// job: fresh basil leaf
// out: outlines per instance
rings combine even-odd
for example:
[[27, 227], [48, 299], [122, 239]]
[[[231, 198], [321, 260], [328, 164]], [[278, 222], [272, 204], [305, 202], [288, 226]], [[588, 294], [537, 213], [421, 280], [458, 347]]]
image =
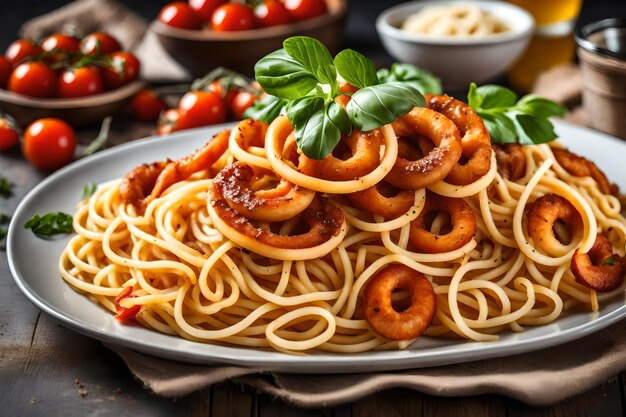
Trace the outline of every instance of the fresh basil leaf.
[[48, 213], [42, 216], [38, 215], [35, 215], [23, 226], [27, 229], [31, 229], [35, 235], [42, 237], [46, 237], [62, 233], [69, 233], [73, 232], [73, 219], [71, 215], [61, 212], [51, 212], [53, 213]]
[[372, 61], [363, 55], [351, 49], [347, 49], [342, 51], [335, 57], [334, 62], [338, 72], [347, 82], [359, 88], [363, 88], [378, 84], [378, 79], [375, 67]]
[[354, 93], [347, 106], [347, 112], [354, 126], [363, 131], [368, 131], [392, 122], [415, 107], [424, 107], [426, 104], [424, 98], [421, 93], [411, 86], [405, 83], [397, 82], [392, 82], [363, 88]]
[[615, 257], [612, 255], [608, 257], [601, 262], [601, 265], [605, 265], [612, 266], [615, 264]]
[[293, 126], [297, 145], [307, 157], [314, 159], [322, 159], [332, 151], [341, 138], [341, 134], [340, 130], [332, 121], [327, 112], [327, 107], [324, 99], [317, 97], [306, 97], [296, 101], [289, 107], [287, 115]]
[[11, 196], [12, 195], [12, 191], [13, 183], [11, 183], [8, 179], [1, 177], [0, 178], [0, 196], [7, 198]]
[[472, 82], [470, 84], [467, 96], [468, 98], [468, 105], [477, 112], [481, 107], [481, 98], [478, 93], [476, 83]]
[[347, 135], [351, 133], [352, 129], [352, 125], [349, 118], [348, 114], [344, 107], [340, 105], [333, 101], [327, 104], [327, 114], [330, 119], [334, 125], [338, 127], [341, 132]]
[[519, 128], [518, 133], [520, 136], [520, 143], [525, 144], [530, 144], [528, 143], [522, 143], [522, 138], [530, 140], [531, 144], [540, 144], [548, 142], [555, 139], [557, 136], [553, 129], [553, 126], [548, 119], [535, 117], [531, 115], [521, 114], [516, 114], [515, 119]]
[[269, 54], [258, 61], [255, 66], [255, 75], [258, 82], [266, 93], [282, 98], [289, 99], [297, 99], [309, 93], [318, 83], [316, 75], [299, 62], [293, 58], [282, 48]]
[[386, 83], [390, 75], [390, 70], [386, 68], [382, 68], [377, 71], [377, 75], [378, 83]]
[[271, 123], [276, 118], [282, 113], [284, 113], [288, 100], [270, 95], [268, 95], [261, 100], [256, 101], [255, 103], [244, 112], [243, 117], [259, 120], [267, 124]]
[[550, 100], [531, 94], [532, 95], [527, 95], [521, 98], [516, 105], [516, 109], [523, 113], [539, 117], [546, 118], [554, 116], [563, 116], [567, 110], [564, 106]]
[[489, 133], [493, 143], [505, 144], [517, 142], [516, 126], [508, 117], [501, 113], [491, 114], [478, 111], [476, 112], [482, 119]]
[[284, 49], [288, 55], [299, 63], [312, 74], [316, 74], [318, 69], [318, 68], [328, 66], [333, 64], [333, 60], [326, 46], [318, 40], [310, 37], [302, 36], [296, 36], [286, 39], [283, 43]]
[[[394, 63], [391, 68], [391, 70], [384, 81], [380, 82], [406, 82], [411, 84], [415, 88], [423, 94], [429, 93], [432, 94], [442, 94], [442, 88], [440, 80], [434, 75], [428, 71], [410, 64], [400, 63]], [[379, 72], [379, 79], [385, 74]]]
[[337, 71], [334, 65], [330, 64], [331, 65], [326, 65], [318, 67], [316, 74], [318, 79], [321, 83], [330, 85], [333, 96], [338, 90]]
[[514, 106], [518, 97], [512, 90], [501, 86], [493, 85], [485, 85], [477, 88], [476, 90], [476, 94], [478, 98], [478, 106], [485, 110], [497, 108], [510, 107]]
[[97, 185], [93, 182], [89, 182], [91, 183], [85, 185], [83, 189], [82, 199], [84, 200], [85, 199], [90, 197], [94, 194], [97, 189]]

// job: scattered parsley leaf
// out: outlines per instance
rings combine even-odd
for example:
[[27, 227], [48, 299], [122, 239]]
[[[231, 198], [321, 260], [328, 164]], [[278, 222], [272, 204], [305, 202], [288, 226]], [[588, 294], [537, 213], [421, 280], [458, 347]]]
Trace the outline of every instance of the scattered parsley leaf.
[[12, 183], [7, 179], [3, 177], [0, 177], [0, 195], [6, 198], [10, 197], [12, 195], [12, 191], [13, 183]]
[[41, 237], [46, 237], [63, 233], [73, 233], [73, 219], [71, 215], [61, 212], [51, 212], [53, 213], [48, 213], [42, 216], [37, 214], [27, 221], [27, 223], [23, 226], [27, 229], [31, 229], [36, 236]]
[[90, 197], [94, 194], [97, 189], [97, 184], [93, 181], [85, 185], [83, 189], [82, 200], [86, 199]]
[[601, 265], [605, 265], [612, 266], [615, 264], [615, 257], [612, 255], [608, 257], [601, 262]]

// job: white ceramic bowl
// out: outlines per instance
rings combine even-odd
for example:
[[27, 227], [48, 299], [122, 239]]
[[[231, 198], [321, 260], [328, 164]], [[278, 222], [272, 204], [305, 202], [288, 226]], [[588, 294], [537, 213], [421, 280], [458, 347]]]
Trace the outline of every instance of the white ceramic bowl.
[[[377, 18], [376, 27], [380, 38], [388, 53], [395, 59], [427, 69], [440, 77], [447, 91], [466, 91], [470, 82], [483, 83], [500, 75], [508, 69], [511, 65], [524, 51], [530, 41], [535, 25], [533, 17], [522, 8], [508, 3], [497, 1], [420, 1], [405, 3], [389, 8]], [[470, 3], [493, 15], [504, 23], [510, 29], [504, 33], [483, 37], [469, 38], [447, 37], [408, 33], [399, 28], [406, 19], [426, 7], [435, 5], [440, 6], [454, 3]]]

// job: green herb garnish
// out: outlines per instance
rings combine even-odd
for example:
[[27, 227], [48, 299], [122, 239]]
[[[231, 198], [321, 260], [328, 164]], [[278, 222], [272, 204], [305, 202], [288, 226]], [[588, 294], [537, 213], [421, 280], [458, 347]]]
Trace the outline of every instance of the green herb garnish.
[[13, 183], [11, 183], [8, 179], [1, 177], [0, 178], [0, 195], [6, 198], [10, 197], [12, 195], [12, 191]]
[[612, 266], [615, 264], [615, 257], [612, 255], [608, 257], [601, 262], [601, 265], [605, 265]]
[[385, 68], [378, 70], [377, 75], [380, 83], [395, 82], [395, 81], [409, 83], [415, 88], [423, 94], [442, 94], [442, 88], [440, 80], [434, 75], [428, 71], [410, 64], [400, 63], [394, 63], [390, 70]]
[[468, 103], [483, 120], [490, 134], [492, 142], [502, 144], [518, 142], [523, 145], [541, 144], [554, 140], [557, 136], [554, 131], [553, 126], [548, 118], [552, 116], [564, 116], [566, 108], [550, 100], [533, 95], [527, 95], [518, 100], [518, 96], [512, 91], [504, 87], [493, 85], [486, 85], [478, 87], [473, 83], [469, 86]]
[[27, 221], [24, 227], [32, 230], [34, 234], [40, 237], [46, 237], [63, 233], [73, 233], [73, 219], [71, 215], [61, 212], [52, 212], [41, 216], [37, 214]]
[[[342, 133], [350, 134], [353, 127], [367, 131], [392, 122], [415, 107], [425, 107], [425, 99], [412, 83], [385, 78], [382, 85], [371, 60], [359, 53], [350, 49], [342, 51], [333, 59], [325, 46], [315, 39], [302, 36], [285, 39], [282, 49], [273, 52], [258, 61], [255, 67], [255, 77], [266, 93], [276, 97], [273, 101], [266, 99], [246, 113], [247, 117], [269, 116], [264, 121], [286, 109], [287, 116], [294, 127], [296, 142], [304, 154], [310, 158], [321, 159], [331, 152], [340, 140]], [[354, 93], [346, 109], [333, 101], [337, 96], [348, 93], [339, 92], [338, 75], [361, 90]]]
[[[2, 226], [5, 225], [9, 223], [12, 217], [3, 213], [0, 213], [0, 239], [3, 239], [7, 234], [8, 229], [5, 227]], [[0, 247], [1, 250], [3, 248], [1, 247]]]
[[86, 199], [90, 197], [94, 194], [97, 189], [97, 184], [93, 181], [85, 185], [83, 189], [82, 200]]

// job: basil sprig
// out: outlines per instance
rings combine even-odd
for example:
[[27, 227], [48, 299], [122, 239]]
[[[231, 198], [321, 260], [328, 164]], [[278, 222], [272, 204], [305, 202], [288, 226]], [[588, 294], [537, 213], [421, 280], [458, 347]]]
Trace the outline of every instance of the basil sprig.
[[56, 234], [67, 233], [73, 233], [73, 219], [71, 215], [63, 212], [52, 212], [42, 215], [37, 214], [30, 218], [24, 226], [24, 228], [32, 230], [34, 234], [40, 237], [48, 237]]
[[[243, 115], [268, 122], [284, 111], [295, 129], [296, 143], [305, 155], [314, 159], [322, 159], [332, 151], [339, 141], [342, 133], [350, 134], [353, 127], [365, 131], [371, 130], [393, 121], [418, 106], [425, 107], [425, 100], [414, 84], [392, 80], [381, 82], [372, 61], [356, 51], [348, 49], [341, 52], [333, 59], [328, 50], [320, 41], [309, 37], [298, 36], [285, 39], [282, 49], [273, 52], [258, 61], [255, 67], [256, 79], [269, 97], [254, 106]], [[339, 92], [338, 75], [360, 89], [355, 93], [345, 109], [334, 101], [337, 96], [350, 93]]]
[[408, 83], [419, 91], [424, 94], [442, 94], [442, 86], [439, 78], [428, 71], [417, 67], [413, 65], [404, 63], [394, 63], [391, 67], [391, 69], [381, 68], [377, 73], [378, 79], [380, 83], [395, 82], [403, 82]]
[[566, 108], [550, 100], [530, 94], [525, 96], [518, 100], [518, 96], [512, 91], [504, 87], [493, 85], [486, 85], [478, 87], [472, 82], [468, 94], [468, 103], [482, 119], [490, 134], [492, 142], [503, 144], [518, 142], [523, 145], [541, 144], [554, 140], [557, 136], [548, 117], [555, 116], [564, 116]]

